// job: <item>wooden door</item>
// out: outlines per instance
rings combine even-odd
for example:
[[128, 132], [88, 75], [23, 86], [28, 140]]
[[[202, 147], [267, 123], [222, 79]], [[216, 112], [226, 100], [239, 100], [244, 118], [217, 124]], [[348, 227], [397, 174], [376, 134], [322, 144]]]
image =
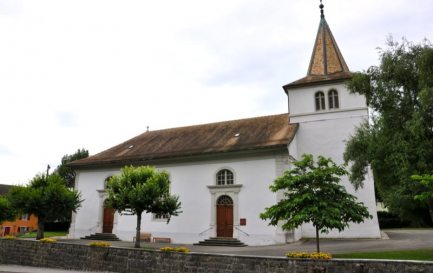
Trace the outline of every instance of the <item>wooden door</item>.
[[224, 195], [219, 198], [217, 202], [217, 237], [233, 237], [233, 203], [232, 199], [228, 196]]
[[10, 234], [11, 232], [11, 227], [4, 227], [4, 234], [3, 235], [5, 236]]
[[114, 209], [106, 207], [104, 207], [103, 222], [103, 233], [112, 233], [113, 228], [114, 214]]

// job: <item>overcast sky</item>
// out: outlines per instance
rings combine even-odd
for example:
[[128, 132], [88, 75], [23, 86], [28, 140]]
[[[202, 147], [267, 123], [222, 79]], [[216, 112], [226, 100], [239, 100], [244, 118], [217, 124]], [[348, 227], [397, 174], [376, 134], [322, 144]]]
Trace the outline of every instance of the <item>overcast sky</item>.
[[[54, 168], [64, 154], [72, 154], [79, 148], [87, 148], [93, 155], [146, 131], [147, 125], [152, 130], [287, 112], [286, 98], [281, 86], [305, 76], [320, 19], [319, 0], [183, 0], [139, 1], [129, 0], [0, 0], [0, 184], [25, 184], [38, 172], [44, 172], [48, 163]], [[359, 71], [377, 63], [377, 47], [384, 46], [387, 35], [392, 35], [398, 40], [404, 36], [409, 40], [419, 42], [424, 38], [433, 39], [433, 2], [429, 0], [324, 0], [326, 18], [351, 71]]]

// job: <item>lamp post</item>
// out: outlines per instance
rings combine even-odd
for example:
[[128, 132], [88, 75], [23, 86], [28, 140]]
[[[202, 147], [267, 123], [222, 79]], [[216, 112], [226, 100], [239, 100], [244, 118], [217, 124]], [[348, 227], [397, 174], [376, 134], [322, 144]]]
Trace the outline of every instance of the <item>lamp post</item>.
[[48, 183], [48, 178], [50, 167], [49, 163], [47, 166], [46, 177]]

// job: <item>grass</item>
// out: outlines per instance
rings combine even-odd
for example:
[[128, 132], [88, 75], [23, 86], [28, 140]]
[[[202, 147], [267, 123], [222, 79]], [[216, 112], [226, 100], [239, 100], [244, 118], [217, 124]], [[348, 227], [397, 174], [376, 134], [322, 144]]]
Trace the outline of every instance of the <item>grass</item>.
[[[67, 231], [47, 231], [43, 233], [46, 238], [60, 236], [65, 236], [67, 233]], [[22, 238], [36, 238], [36, 232], [30, 232], [22, 235], [18, 235], [17, 237]]]
[[379, 259], [402, 260], [412, 260], [429, 261], [433, 261], [433, 249], [417, 249], [413, 250], [408, 250], [388, 251], [374, 252], [358, 253], [354, 253], [334, 254], [333, 257], [336, 258], [372, 259]]

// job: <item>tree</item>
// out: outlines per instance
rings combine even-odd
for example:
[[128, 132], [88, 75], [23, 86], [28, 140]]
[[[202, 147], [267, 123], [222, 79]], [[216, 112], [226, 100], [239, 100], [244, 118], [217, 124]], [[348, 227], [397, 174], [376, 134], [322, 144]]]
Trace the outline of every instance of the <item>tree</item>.
[[433, 222], [433, 203], [414, 201], [414, 197], [422, 192], [422, 185], [413, 181], [410, 177], [413, 174], [429, 173], [433, 168], [433, 47], [427, 40], [417, 45], [404, 40], [400, 44], [389, 38], [386, 49], [380, 51], [380, 66], [372, 66], [366, 72], [356, 73], [348, 83], [348, 87], [351, 92], [362, 94], [366, 96], [368, 106], [372, 109], [373, 117], [358, 128], [353, 136], [348, 140], [344, 156], [346, 163], [352, 163], [350, 180], [356, 188], [363, 186], [362, 181], [370, 165], [375, 178], [376, 190], [389, 211], [406, 220], [411, 220], [413, 224], [421, 224], [430, 209], [430, 217]]
[[14, 186], [10, 191], [8, 197], [11, 203], [12, 207], [21, 213], [26, 213], [33, 214], [38, 217], [38, 230], [36, 239], [38, 240], [44, 238], [44, 225], [47, 220], [59, 220], [68, 218], [71, 213], [76, 211], [81, 205], [80, 195], [78, 191], [69, 189], [65, 186], [64, 181], [59, 175], [53, 174], [48, 176], [40, 174], [33, 178], [29, 185], [25, 186]]
[[16, 214], [15, 211], [12, 207], [8, 199], [2, 196], [0, 196], [0, 224], [5, 221], [12, 221], [16, 218]]
[[89, 157], [89, 153], [88, 150], [84, 149], [78, 149], [74, 154], [70, 155], [67, 154], [62, 157], [61, 161], [61, 165], [58, 166], [54, 172], [61, 176], [64, 180], [66, 184], [67, 187], [74, 188], [76, 174], [74, 170], [70, 167], [67, 164], [73, 161]]
[[135, 248], [140, 248], [140, 237], [142, 212], [168, 216], [167, 223], [170, 221], [171, 216], [177, 216], [180, 212], [179, 210], [181, 205], [178, 196], [170, 195], [169, 190], [170, 185], [169, 174], [164, 171], [157, 171], [154, 167], [146, 166], [135, 167], [131, 166], [122, 167], [120, 174], [110, 178], [107, 184], [107, 188], [108, 196], [107, 201], [109, 205], [120, 213], [128, 212], [129, 214], [136, 215], [137, 219]]
[[275, 205], [265, 209], [265, 212], [259, 215], [263, 220], [270, 219], [270, 225], [277, 226], [282, 220], [282, 228], [285, 230], [290, 230], [298, 227], [304, 223], [310, 223], [315, 227], [316, 235], [317, 252], [320, 252], [319, 241], [319, 233], [328, 233], [332, 228], [342, 232], [348, 226], [350, 222], [359, 223], [363, 222], [365, 218], [371, 218], [367, 208], [361, 203], [356, 201], [356, 197], [346, 192], [345, 187], [339, 184], [341, 176], [348, 174], [343, 166], [338, 166], [329, 158], [319, 156], [316, 163], [312, 155], [308, 154], [302, 156], [301, 160], [293, 162], [294, 168], [285, 172], [282, 176], [276, 179], [270, 187], [272, 192], [283, 191], [285, 197]]
[[[415, 196], [415, 200], [424, 201], [428, 203], [426, 204], [430, 204], [429, 209], [433, 207], [431, 204], [433, 201], [433, 174], [429, 175], [427, 174], [423, 174], [425, 175], [415, 175], [411, 176], [412, 179], [419, 182], [419, 183], [425, 187], [425, 189], [419, 194]], [[433, 214], [433, 211], [430, 211], [430, 214]]]

